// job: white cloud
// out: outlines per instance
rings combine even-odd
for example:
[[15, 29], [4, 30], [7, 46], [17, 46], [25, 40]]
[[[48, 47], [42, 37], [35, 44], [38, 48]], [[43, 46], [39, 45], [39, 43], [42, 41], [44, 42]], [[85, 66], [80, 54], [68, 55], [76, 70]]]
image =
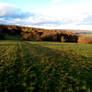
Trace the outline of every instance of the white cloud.
[[[30, 15], [28, 17], [24, 18], [25, 16], [29, 15], [25, 12], [24, 16], [22, 16], [23, 14], [21, 14], [21, 16], [18, 15], [13, 15], [13, 16], [17, 16], [17, 17], [13, 17], [13, 19], [7, 19], [7, 20], [4, 19], [4, 20], [3, 20], [3, 18], [6, 18], [7, 16], [10, 16], [11, 17], [9, 14], [11, 14], [14, 13], [15, 11], [17, 11], [17, 8], [11, 5], [7, 4], [7, 3], [0, 3], [0, 16], [2, 18], [2, 22], [4, 21], [5, 22], [6, 21], [6, 23], [10, 23], [10, 24], [30, 25], [30, 26], [34, 26], [34, 27], [41, 27], [41, 28], [50, 28], [50, 29], [54, 29], [55, 28], [55, 29], [86, 29], [87, 30], [88, 29], [88, 30], [91, 30], [92, 29], [92, 26], [91, 26], [92, 22], [91, 23], [92, 19], [91, 19], [92, 17], [91, 17], [92, 16], [92, 10], [91, 9], [92, 9], [92, 3], [80, 3], [80, 4], [74, 4], [74, 5], [73, 4], [68, 4], [67, 5], [65, 4], [65, 5], [62, 5], [59, 3], [64, 2], [64, 0], [51, 0], [50, 5], [47, 7], [43, 9], [40, 9], [40, 10], [37, 9], [37, 10], [32, 9], [32, 10], [30, 9], [31, 11], [29, 11], [29, 13], [34, 15]], [[5, 16], [2, 18], [2, 16]], [[24, 17], [21, 19], [21, 17]], [[0, 20], [0, 23], [1, 23], [1, 20]], [[90, 16], [90, 19], [89, 16]], [[6, 16], [6, 15], [8, 15]], [[20, 12], [20, 11], [19, 11]]]
[[51, 0], [51, 4], [53, 5], [54, 4], [58, 4], [64, 2], [64, 0]]
[[11, 13], [17, 9], [14, 7], [15, 6], [10, 5], [7, 3], [1, 3], [0, 1], [0, 17], [4, 16]]
[[[52, 21], [58, 21], [59, 23], [59, 24], [58, 26], [57, 23], [55, 28], [55, 24], [51, 24], [54, 26], [50, 26], [57, 29], [59, 28], [60, 29], [64, 28], [65, 29], [92, 29], [91, 25], [89, 24], [85, 25], [85, 23], [88, 23], [87, 21], [85, 22], [84, 21], [87, 17], [92, 16], [92, 9], [91, 11], [92, 7], [92, 3], [79, 3], [81, 4], [77, 4], [71, 5], [73, 4], [64, 5], [50, 4], [52, 5], [47, 8], [48, 9], [43, 9], [36, 13], [38, 14], [42, 17], [44, 18], [42, 19], [38, 19], [43, 21], [47, 20]], [[50, 25], [49, 22], [48, 23], [47, 27]], [[52, 1], [54, 2], [57, 0], [53, 1], [55, 0]]]
[[42, 11], [42, 12], [45, 16], [49, 16], [56, 17], [58, 19], [59, 18], [60, 19], [67, 18], [72, 19], [70, 20], [77, 18], [75, 19], [82, 18], [83, 18], [89, 15], [92, 15], [92, 10], [91, 12], [92, 6], [92, 4], [90, 3], [88, 3], [84, 4], [86, 3], [82, 4], [84, 3], [81, 4], [77, 5], [79, 4], [71, 5], [72, 4], [68, 5], [54, 5], [50, 7], [46, 10]]

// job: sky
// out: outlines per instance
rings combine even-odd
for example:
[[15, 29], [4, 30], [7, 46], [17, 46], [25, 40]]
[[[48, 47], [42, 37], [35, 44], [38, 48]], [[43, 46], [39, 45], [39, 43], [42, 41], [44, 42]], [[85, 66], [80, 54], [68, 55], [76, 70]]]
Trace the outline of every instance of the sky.
[[28, 26], [41, 28], [54, 29], [71, 29], [88, 30], [92, 30], [92, 0], [0, 0], [0, 24], [6, 24], [15, 25]]

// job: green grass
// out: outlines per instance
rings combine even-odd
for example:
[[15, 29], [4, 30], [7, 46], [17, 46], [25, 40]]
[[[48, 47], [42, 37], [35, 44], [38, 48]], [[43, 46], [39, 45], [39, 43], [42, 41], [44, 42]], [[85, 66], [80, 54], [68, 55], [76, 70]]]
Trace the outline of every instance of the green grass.
[[84, 44], [66, 43], [46, 42], [18, 41], [0, 41], [0, 92], [92, 92], [92, 45]]
[[21, 40], [23, 38], [22, 35], [13, 35], [5, 34], [4, 37], [4, 39], [11, 40]]

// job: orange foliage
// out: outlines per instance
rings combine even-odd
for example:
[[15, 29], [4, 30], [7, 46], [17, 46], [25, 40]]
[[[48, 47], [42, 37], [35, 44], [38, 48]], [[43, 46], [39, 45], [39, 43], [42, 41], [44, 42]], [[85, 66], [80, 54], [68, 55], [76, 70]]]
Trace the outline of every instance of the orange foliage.
[[32, 38], [32, 34], [30, 33], [25, 33], [23, 36], [23, 40], [28, 40]]
[[80, 37], [79, 35], [78, 42], [78, 43], [91, 44], [92, 42], [92, 37], [90, 36], [85, 36], [81, 35]]
[[[33, 38], [31, 37], [35, 38], [35, 40], [50, 41], [60, 41], [58, 42], [62, 41], [62, 38], [64, 42], [77, 42], [78, 36], [75, 34], [71, 32], [63, 30], [51, 30], [38, 28], [30, 27], [17, 26], [5, 25], [0, 25], [0, 29], [3, 30], [0, 32], [11, 34], [15, 35], [13, 34], [22, 34], [23, 35], [23, 39], [25, 40]], [[32, 30], [32, 32], [31, 33], [27, 33], [26, 35], [25, 30]]]

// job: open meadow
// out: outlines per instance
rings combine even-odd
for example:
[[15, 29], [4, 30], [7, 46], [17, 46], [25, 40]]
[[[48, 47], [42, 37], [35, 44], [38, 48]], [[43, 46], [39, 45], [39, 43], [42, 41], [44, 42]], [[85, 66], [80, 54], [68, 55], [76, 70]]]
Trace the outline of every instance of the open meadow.
[[92, 92], [92, 45], [90, 44], [86, 44], [70, 43], [50, 42], [39, 42], [33, 41], [35, 42], [29, 41], [7, 41], [9, 40], [3, 41], [4, 40], [0, 41], [0, 92]]

